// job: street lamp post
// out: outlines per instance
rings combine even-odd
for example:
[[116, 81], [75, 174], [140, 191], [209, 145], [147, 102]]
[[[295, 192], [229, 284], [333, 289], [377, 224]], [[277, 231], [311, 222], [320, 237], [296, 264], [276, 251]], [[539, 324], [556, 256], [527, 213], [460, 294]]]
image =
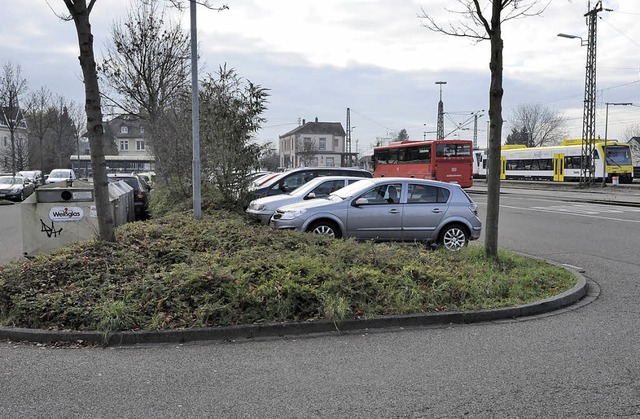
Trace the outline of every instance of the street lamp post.
[[581, 37], [574, 35], [566, 34], [562, 33], [558, 33], [557, 36], [560, 37], [571, 39], [580, 39], [581, 43], [581, 46], [587, 46], [588, 44], [588, 40], [585, 40]]
[[620, 106], [629, 106], [634, 104], [629, 102], [620, 103], [606, 102], [605, 105], [606, 105], [605, 124], [604, 143], [602, 161], [603, 174], [602, 175], [602, 187], [604, 188], [606, 185], [606, 152], [608, 137], [608, 113], [609, 105]]

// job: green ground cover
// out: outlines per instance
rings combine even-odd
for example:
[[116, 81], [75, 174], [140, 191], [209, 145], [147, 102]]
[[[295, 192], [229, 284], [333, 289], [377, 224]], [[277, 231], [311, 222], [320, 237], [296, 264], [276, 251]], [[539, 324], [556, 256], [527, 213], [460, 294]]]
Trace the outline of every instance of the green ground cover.
[[338, 320], [386, 315], [504, 307], [526, 303], [561, 293], [575, 285], [576, 277], [562, 268], [501, 250], [498, 262], [486, 259], [482, 247], [475, 244], [457, 254], [420, 245], [384, 244], [329, 239], [308, 234], [280, 231], [249, 223], [240, 214], [213, 210], [200, 221], [193, 221], [190, 214], [172, 214], [145, 222], [130, 223], [117, 229], [117, 243], [86, 242], [60, 250], [53, 254], [0, 266], [0, 325], [34, 328], [114, 331], [168, 329], [324, 319]]

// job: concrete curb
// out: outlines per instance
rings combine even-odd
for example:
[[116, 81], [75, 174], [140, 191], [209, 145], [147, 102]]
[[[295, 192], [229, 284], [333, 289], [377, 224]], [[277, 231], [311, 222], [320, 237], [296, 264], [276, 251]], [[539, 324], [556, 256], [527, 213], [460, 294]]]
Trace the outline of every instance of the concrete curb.
[[376, 317], [368, 319], [358, 319], [335, 322], [326, 320], [291, 323], [278, 323], [243, 325], [217, 328], [198, 328], [175, 330], [141, 331], [127, 331], [106, 335], [100, 332], [63, 331], [0, 327], [0, 340], [25, 341], [38, 343], [75, 342], [81, 341], [88, 344], [120, 345], [159, 343], [180, 343], [190, 341], [221, 341], [257, 338], [320, 334], [334, 334], [375, 329], [414, 327], [453, 324], [468, 324], [537, 315], [557, 310], [577, 302], [587, 295], [588, 285], [584, 275], [573, 271], [578, 280], [573, 288], [555, 296], [536, 302], [518, 306], [493, 309]]

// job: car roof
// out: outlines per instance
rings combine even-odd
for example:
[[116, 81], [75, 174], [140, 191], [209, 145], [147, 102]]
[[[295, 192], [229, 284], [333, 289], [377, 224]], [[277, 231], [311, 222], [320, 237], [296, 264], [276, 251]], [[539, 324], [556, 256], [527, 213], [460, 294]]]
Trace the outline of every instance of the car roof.
[[[278, 174], [264, 181], [258, 185], [260, 188], [264, 187], [271, 186], [281, 179], [290, 175], [297, 172], [312, 171], [336, 171], [334, 172], [345, 171], [352, 172], [356, 174], [362, 173], [364, 179], [366, 173], [371, 173], [365, 169], [349, 167], [305, 167], [301, 168], [290, 169], [288, 171], [276, 173]], [[345, 176], [338, 173], [332, 175], [323, 175], [320, 177], [333, 176]]]
[[386, 181], [403, 182], [419, 183], [421, 184], [439, 186], [445, 186], [456, 187], [460, 188], [460, 185], [453, 183], [444, 182], [435, 180], [425, 179], [412, 178], [402, 177], [375, 177], [377, 178], [368, 179], [376, 184], [381, 183], [388, 182]]

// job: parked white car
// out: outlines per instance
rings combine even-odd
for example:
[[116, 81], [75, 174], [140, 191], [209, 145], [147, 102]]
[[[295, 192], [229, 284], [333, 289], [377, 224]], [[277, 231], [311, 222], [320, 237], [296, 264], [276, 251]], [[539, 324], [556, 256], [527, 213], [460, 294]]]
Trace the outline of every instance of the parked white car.
[[282, 206], [316, 198], [322, 198], [326, 197], [331, 193], [348, 185], [365, 178], [361, 178], [350, 176], [324, 176], [313, 179], [302, 186], [289, 193], [264, 197], [251, 201], [246, 211], [250, 218], [263, 224], [268, 224], [271, 217], [277, 208]]
[[68, 180], [76, 180], [76, 176], [75, 172], [71, 169], [53, 169], [49, 174], [46, 179], [45, 183], [47, 184], [65, 181]]

